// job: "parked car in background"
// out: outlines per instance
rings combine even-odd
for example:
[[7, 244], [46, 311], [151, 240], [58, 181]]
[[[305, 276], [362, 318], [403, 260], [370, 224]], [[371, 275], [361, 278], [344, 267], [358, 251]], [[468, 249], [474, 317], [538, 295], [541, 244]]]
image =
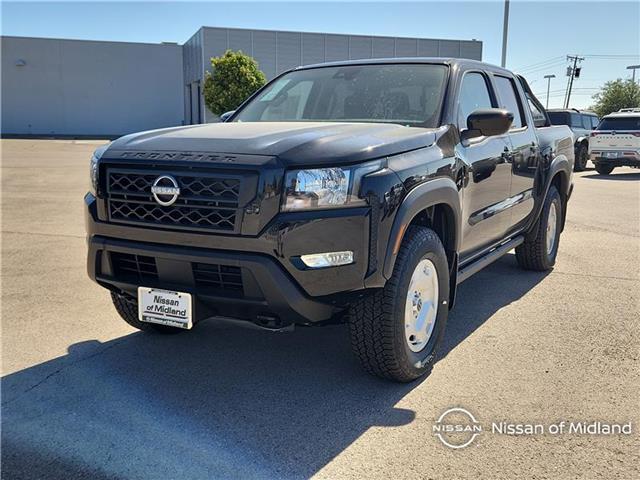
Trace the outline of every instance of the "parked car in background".
[[594, 164], [598, 173], [603, 175], [610, 174], [616, 166], [629, 166], [640, 169], [640, 109], [623, 109], [618, 112], [607, 115], [603, 118], [596, 130], [591, 133], [589, 154], [591, 160]]
[[595, 113], [586, 111], [580, 111], [576, 109], [550, 109], [548, 113], [551, 123], [555, 125], [566, 125], [570, 127], [574, 134], [575, 140], [575, 160], [574, 169], [576, 172], [585, 170], [589, 155], [589, 139], [591, 131], [595, 129], [599, 122], [599, 118]]

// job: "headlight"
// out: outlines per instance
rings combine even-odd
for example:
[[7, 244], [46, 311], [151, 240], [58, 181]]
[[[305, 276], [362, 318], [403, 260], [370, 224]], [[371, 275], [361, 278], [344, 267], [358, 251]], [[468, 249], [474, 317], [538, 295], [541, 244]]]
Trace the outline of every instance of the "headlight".
[[382, 161], [374, 161], [354, 167], [337, 167], [313, 169], [294, 170], [287, 172], [285, 180], [285, 193], [282, 211], [290, 211], [316, 209], [325, 209], [361, 205], [366, 202], [358, 197], [360, 182], [363, 176], [382, 168]]
[[110, 143], [95, 150], [91, 157], [90, 162], [90, 186], [91, 192], [95, 195], [97, 191], [98, 187], [99, 179], [99, 161], [103, 154], [108, 149], [111, 144]]

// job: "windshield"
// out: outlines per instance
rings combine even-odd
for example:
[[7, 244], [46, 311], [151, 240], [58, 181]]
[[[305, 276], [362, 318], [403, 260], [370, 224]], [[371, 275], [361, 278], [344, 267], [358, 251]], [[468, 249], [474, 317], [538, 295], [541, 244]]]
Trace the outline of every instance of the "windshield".
[[438, 126], [441, 106], [446, 79], [447, 67], [443, 65], [411, 65], [407, 64], [387, 65], [378, 64], [316, 68], [291, 72], [274, 81], [238, 113], [234, 121], [245, 122], [318, 121], [398, 123], [405, 125], [431, 127]]
[[604, 118], [598, 126], [596, 130], [640, 130], [640, 116], [629, 116], [627, 117], [616, 117]]

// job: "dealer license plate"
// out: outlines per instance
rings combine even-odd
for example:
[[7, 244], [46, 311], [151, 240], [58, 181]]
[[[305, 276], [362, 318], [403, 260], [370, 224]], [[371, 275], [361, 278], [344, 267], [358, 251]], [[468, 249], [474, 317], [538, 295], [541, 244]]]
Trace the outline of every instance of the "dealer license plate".
[[155, 323], [178, 328], [188, 329], [192, 329], [192, 305], [191, 294], [144, 287], [138, 287], [139, 320], [145, 322]]

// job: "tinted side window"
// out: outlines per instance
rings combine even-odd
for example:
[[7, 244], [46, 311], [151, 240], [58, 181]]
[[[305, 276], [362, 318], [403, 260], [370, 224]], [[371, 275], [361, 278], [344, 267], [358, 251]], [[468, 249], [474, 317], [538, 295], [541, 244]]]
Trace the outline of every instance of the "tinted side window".
[[467, 128], [467, 118], [472, 112], [478, 109], [484, 109], [493, 107], [487, 84], [484, 76], [479, 73], [468, 73], [463, 77], [458, 104], [458, 125], [461, 130]]
[[592, 129], [591, 120], [591, 116], [587, 115], [582, 115], [582, 127], [585, 129], [591, 130]]
[[582, 128], [582, 122], [581, 115], [578, 113], [571, 113], [571, 126], [573, 127]]
[[554, 125], [569, 125], [569, 121], [568, 114], [564, 112], [548, 112], [548, 114], [550, 118], [551, 123]]
[[598, 117], [593, 116], [592, 118], [591, 116], [592, 124], [592, 128], [595, 129], [596, 129], [599, 123], [599, 121]]
[[515, 88], [515, 86], [512, 80], [506, 77], [496, 76], [495, 81], [499, 103], [501, 108], [505, 108], [515, 116], [512, 125], [512, 129], [524, 127], [525, 123], [523, 120], [522, 109], [520, 103], [519, 97]]

